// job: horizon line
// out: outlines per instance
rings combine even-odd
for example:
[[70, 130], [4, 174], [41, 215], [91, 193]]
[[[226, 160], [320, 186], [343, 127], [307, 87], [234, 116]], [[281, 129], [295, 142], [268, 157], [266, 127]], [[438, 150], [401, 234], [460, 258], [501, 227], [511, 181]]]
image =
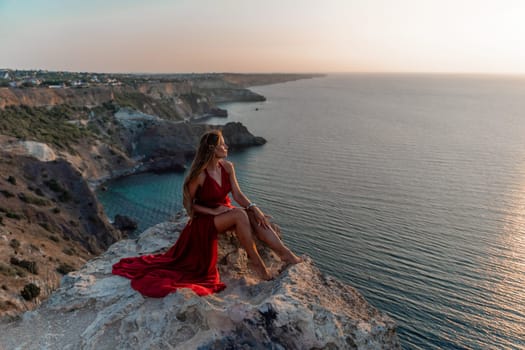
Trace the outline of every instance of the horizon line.
[[301, 75], [306, 74], [310, 75], [314, 74], [319, 75], [334, 75], [357, 74], [374, 74], [397, 75], [479, 75], [502, 76], [525, 76], [525, 72], [497, 72], [475, 71], [465, 71], [461, 72], [455, 71], [356, 71], [315, 71], [293, 72], [280, 71], [268, 72], [240, 72], [230, 71], [182, 72], [152, 72], [144, 71], [140, 72], [136, 71], [83, 71], [59, 70], [39, 68], [0, 68], [1, 71], [42, 71], [60, 73], [77, 73], [100, 74], [118, 74], [141, 75], [175, 75], [192, 74], [196, 75], [213, 74], [217, 75], [222, 74], [257, 75], [273, 75], [280, 74]]

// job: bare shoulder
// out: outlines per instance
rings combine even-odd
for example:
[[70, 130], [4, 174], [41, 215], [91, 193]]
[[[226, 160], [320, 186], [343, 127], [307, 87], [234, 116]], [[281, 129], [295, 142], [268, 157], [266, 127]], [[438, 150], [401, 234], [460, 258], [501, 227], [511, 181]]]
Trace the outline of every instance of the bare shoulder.
[[205, 172], [203, 170], [198, 176], [191, 181], [190, 186], [202, 186], [205, 180], [206, 176]]
[[231, 174], [234, 170], [234, 166], [232, 162], [222, 159], [221, 163], [226, 170], [227, 172]]
[[204, 171], [200, 172], [200, 173], [197, 178], [198, 184], [201, 185], [203, 184], [206, 178], [206, 175]]

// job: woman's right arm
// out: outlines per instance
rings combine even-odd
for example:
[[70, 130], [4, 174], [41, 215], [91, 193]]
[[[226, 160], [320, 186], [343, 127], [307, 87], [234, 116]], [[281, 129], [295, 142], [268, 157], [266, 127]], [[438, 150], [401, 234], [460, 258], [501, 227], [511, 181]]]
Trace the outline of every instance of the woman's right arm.
[[193, 213], [199, 213], [211, 215], [218, 215], [230, 210], [230, 208], [225, 207], [221, 206], [217, 208], [211, 208], [196, 204], [194, 202], [195, 197], [198, 187], [203, 184], [205, 178], [205, 174], [201, 173], [200, 175], [188, 184], [189, 193], [191, 198]]

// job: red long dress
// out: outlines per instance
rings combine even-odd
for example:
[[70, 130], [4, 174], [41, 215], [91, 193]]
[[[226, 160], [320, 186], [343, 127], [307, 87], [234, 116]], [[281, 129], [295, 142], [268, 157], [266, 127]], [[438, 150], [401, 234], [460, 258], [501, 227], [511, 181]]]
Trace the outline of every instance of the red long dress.
[[[223, 290], [227, 286], [220, 281], [220, 277], [216, 266], [218, 249], [217, 242], [218, 233], [214, 224], [214, 216], [198, 213], [184, 228], [175, 244], [164, 254], [147, 255], [122, 259], [113, 266], [112, 273], [131, 279], [131, 287], [147, 297], [163, 297], [181, 288], [190, 288], [199, 295], [203, 296]], [[214, 208], [220, 205], [232, 207], [228, 194], [231, 190], [230, 180], [227, 171], [221, 166], [221, 186], [205, 171], [206, 177], [204, 183], [196, 192], [196, 203], [207, 207]]]

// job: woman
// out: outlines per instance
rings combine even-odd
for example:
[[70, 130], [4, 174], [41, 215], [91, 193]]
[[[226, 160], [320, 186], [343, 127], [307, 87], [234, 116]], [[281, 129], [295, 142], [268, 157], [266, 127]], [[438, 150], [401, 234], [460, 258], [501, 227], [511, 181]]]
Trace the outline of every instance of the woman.
[[[206, 295], [223, 290], [226, 286], [222, 283], [216, 267], [217, 257], [217, 234], [233, 228], [241, 244], [246, 251], [255, 269], [262, 279], [267, 280], [272, 278], [258, 252], [252, 235], [252, 231], [281, 257], [287, 263], [294, 264], [302, 261], [286, 247], [272, 228], [263, 212], [242, 193], [237, 181], [233, 164], [225, 160], [228, 152], [228, 148], [220, 131], [211, 131], [204, 134], [201, 138], [197, 152], [183, 186], [183, 203], [190, 219], [176, 243], [164, 254], [150, 255], [123, 259], [113, 266], [113, 273], [132, 279], [131, 286], [146, 296], [155, 297], [162, 297], [179, 288], [190, 288], [200, 295]], [[232, 205], [228, 196], [230, 192], [240, 208]]]

